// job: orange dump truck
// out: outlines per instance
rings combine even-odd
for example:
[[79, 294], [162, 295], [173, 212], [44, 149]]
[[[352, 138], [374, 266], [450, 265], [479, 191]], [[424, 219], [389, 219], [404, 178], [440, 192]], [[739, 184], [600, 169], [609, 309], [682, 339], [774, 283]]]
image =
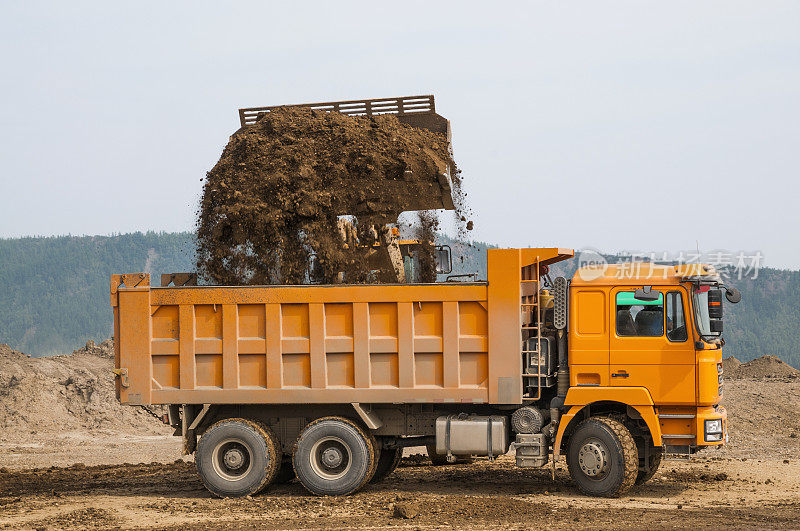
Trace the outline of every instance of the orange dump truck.
[[386, 476], [397, 466], [404, 447], [426, 446], [435, 464], [483, 456], [493, 458], [514, 449], [518, 467], [543, 467], [565, 454], [571, 476], [583, 493], [611, 497], [653, 476], [664, 454], [690, 454], [702, 447], [722, 445], [726, 438], [726, 411], [719, 405], [722, 392], [721, 336], [722, 294], [735, 303], [739, 292], [724, 286], [711, 267], [639, 265], [580, 268], [571, 281], [561, 277], [551, 280], [547, 266], [572, 257], [572, 249], [488, 249], [487, 281], [427, 284], [218, 287], [182, 285], [192, 277], [175, 275], [161, 279], [167, 287], [152, 287], [146, 274], [114, 275], [111, 282], [118, 397], [131, 405], [168, 405], [169, 422], [184, 439], [186, 453], [194, 453], [198, 471], [208, 489], [220, 496], [252, 495], [273, 482], [297, 478], [309, 491], [321, 495], [345, 495]]

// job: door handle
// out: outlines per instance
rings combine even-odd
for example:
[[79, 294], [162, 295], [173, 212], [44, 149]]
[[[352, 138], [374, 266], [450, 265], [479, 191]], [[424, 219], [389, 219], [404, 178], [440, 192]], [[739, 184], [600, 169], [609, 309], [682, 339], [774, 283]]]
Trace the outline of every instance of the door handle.
[[612, 373], [611, 376], [613, 378], [619, 377], [620, 378], [627, 378], [631, 375], [624, 371], [625, 370], [614, 373]]

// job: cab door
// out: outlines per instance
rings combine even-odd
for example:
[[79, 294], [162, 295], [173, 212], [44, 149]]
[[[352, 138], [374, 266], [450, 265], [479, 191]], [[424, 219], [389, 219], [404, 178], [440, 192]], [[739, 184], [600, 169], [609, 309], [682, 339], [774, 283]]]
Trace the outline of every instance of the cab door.
[[693, 343], [689, 339], [689, 330], [687, 319], [689, 306], [687, 292], [680, 286], [651, 286], [661, 294], [656, 301], [641, 301], [634, 298], [634, 293], [638, 286], [615, 287], [611, 292], [609, 313], [613, 322], [610, 333], [610, 381], [612, 386], [634, 386], [648, 389], [655, 404], [668, 405], [695, 405], [696, 385], [696, 367]]

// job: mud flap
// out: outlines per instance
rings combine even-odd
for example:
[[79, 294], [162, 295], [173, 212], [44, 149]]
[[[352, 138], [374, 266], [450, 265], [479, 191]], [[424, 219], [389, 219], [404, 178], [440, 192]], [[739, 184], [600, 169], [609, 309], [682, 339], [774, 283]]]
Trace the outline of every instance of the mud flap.
[[183, 455], [190, 455], [195, 452], [197, 445], [197, 429], [208, 414], [211, 409], [211, 404], [204, 404], [198, 412], [199, 405], [183, 404], [183, 416], [181, 424], [181, 428], [183, 440]]

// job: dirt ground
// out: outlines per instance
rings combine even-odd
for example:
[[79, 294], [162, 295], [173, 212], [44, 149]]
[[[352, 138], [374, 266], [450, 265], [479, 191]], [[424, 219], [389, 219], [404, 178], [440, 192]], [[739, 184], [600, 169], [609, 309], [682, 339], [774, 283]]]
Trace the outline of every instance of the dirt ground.
[[690, 461], [667, 461], [649, 484], [635, 488], [619, 499], [597, 499], [581, 496], [571, 484], [562, 458], [552, 481], [550, 468], [529, 470], [513, 468], [513, 457], [505, 456], [492, 463], [483, 458], [470, 465], [432, 467], [427, 460], [409, 459], [383, 482], [371, 485], [351, 497], [321, 498], [310, 496], [297, 482], [269, 488], [264, 494], [244, 499], [214, 499], [199, 481], [191, 458], [180, 457], [180, 441], [155, 428], [148, 432], [105, 430], [23, 433], [19, 430], [4, 431], [0, 445], [0, 528], [271, 528], [511, 528], [579, 526], [583, 528], [670, 528], [681, 526], [757, 528], [796, 528], [800, 519], [800, 424], [795, 413], [800, 406], [800, 380], [786, 379], [726, 379], [726, 404], [729, 410], [730, 444], [724, 450], [703, 452]]
[[[708, 455], [689, 462], [667, 462], [651, 482], [619, 499], [597, 499], [581, 496], [575, 491], [563, 466], [558, 466], [555, 482], [547, 469], [526, 470], [514, 468], [510, 456], [491, 463], [482, 459], [471, 465], [436, 467], [425, 464], [401, 467], [381, 483], [371, 485], [351, 497], [321, 498], [309, 496], [297, 482], [270, 488], [265, 494], [243, 499], [215, 499], [205, 490], [190, 462], [40, 468], [6, 471], [0, 474], [0, 526], [19, 528], [248, 528], [405, 528], [424, 529], [448, 527], [489, 528], [512, 528], [578, 526], [586, 528], [670, 528], [678, 526], [757, 528], [796, 528], [800, 511], [800, 460], [744, 460]], [[418, 511], [414, 519], [395, 518], [395, 506], [411, 515]]]

